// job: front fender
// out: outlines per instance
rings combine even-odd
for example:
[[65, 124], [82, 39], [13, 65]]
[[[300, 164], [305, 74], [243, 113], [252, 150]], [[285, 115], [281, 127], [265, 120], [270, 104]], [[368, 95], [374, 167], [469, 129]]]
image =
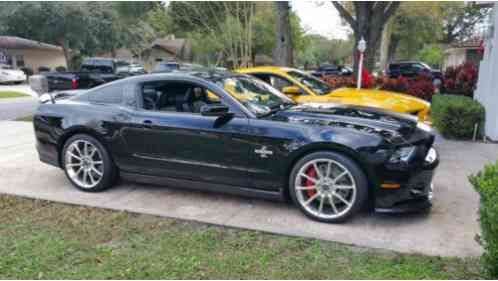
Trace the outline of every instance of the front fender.
[[288, 146], [289, 152], [289, 160], [286, 164], [287, 179], [289, 177], [292, 169], [297, 162], [306, 155], [319, 151], [331, 151], [340, 153], [350, 158], [357, 163], [364, 172], [371, 184], [376, 186], [379, 181], [373, 168], [375, 165], [371, 164], [384, 160], [378, 158], [377, 151], [382, 150], [384, 142], [382, 138], [378, 136], [369, 134], [363, 134], [356, 132], [348, 132], [342, 129], [340, 133], [335, 130], [325, 130], [316, 135], [321, 139], [308, 142], [296, 142], [292, 143]]

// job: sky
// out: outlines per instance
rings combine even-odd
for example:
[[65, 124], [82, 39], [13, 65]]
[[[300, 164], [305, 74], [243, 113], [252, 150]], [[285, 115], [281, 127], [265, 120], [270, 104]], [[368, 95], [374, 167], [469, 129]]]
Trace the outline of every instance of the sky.
[[292, 8], [297, 14], [300, 17], [302, 25], [308, 33], [319, 34], [330, 39], [334, 38], [339, 39], [346, 39], [350, 28], [341, 24], [341, 19], [337, 11], [330, 2], [293, 0], [291, 2]]

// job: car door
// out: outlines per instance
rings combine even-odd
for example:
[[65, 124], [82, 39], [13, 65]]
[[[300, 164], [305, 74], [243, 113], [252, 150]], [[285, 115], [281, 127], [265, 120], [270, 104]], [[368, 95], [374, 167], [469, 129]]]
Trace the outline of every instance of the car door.
[[[139, 173], [174, 178], [210, 182], [238, 186], [248, 186], [249, 182], [247, 169], [249, 146], [246, 137], [248, 129], [248, 118], [231, 105], [229, 110], [234, 112], [234, 117], [221, 123], [218, 117], [201, 115], [197, 113], [149, 110], [137, 108], [132, 115], [130, 126], [124, 131], [123, 136], [135, 160], [141, 164]], [[218, 89], [210, 88], [207, 84], [198, 85], [204, 87], [217, 96], [224, 103], [224, 98], [218, 95]], [[192, 83], [192, 82], [175, 80], [174, 83]]]

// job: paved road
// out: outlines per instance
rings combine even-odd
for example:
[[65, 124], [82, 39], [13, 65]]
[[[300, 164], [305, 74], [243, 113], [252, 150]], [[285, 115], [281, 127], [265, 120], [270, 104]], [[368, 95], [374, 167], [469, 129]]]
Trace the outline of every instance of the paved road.
[[0, 120], [13, 120], [17, 118], [28, 116], [33, 114], [38, 104], [38, 100], [33, 97], [22, 97], [20, 98], [8, 98], [0, 99]]
[[24, 117], [30, 115], [32, 115], [36, 108], [37, 104], [37, 94], [30, 89], [29, 85], [0, 85], [0, 91], [15, 91], [23, 93], [29, 95], [29, 97], [13, 98], [8, 98], [0, 99], [0, 120], [13, 120], [17, 118]]
[[435, 179], [434, 206], [429, 214], [403, 215], [383, 215], [371, 213], [365, 213], [344, 224], [335, 225], [314, 222], [306, 218], [295, 208], [289, 204], [238, 197], [129, 183], [123, 183], [110, 190], [98, 194], [80, 192], [70, 185], [61, 170], [39, 162], [35, 150], [32, 126], [29, 122], [0, 122], [0, 193], [10, 194], [67, 203], [150, 214], [209, 223], [334, 241], [361, 246], [394, 250], [401, 252], [448, 256], [479, 256], [482, 250], [473, 237], [480, 231], [477, 220], [478, 196], [467, 181], [467, 176], [477, 171], [485, 164], [497, 159], [498, 145], [440, 140], [436, 145], [441, 155], [441, 163]]

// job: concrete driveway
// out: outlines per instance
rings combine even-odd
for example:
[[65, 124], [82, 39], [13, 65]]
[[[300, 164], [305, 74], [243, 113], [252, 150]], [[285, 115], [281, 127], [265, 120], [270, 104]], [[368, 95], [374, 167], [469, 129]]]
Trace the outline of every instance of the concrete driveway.
[[436, 144], [441, 155], [441, 164], [435, 179], [435, 194], [434, 207], [429, 214], [401, 215], [383, 215], [372, 213], [365, 213], [344, 224], [337, 225], [318, 223], [308, 219], [290, 204], [171, 188], [125, 183], [105, 192], [94, 194], [80, 192], [70, 185], [61, 170], [44, 164], [38, 161], [35, 149], [32, 123], [0, 121], [0, 193], [11, 194], [68, 203], [150, 214], [222, 225], [321, 239], [362, 246], [394, 250], [401, 252], [448, 256], [479, 256], [482, 250], [475, 240], [475, 235], [479, 233], [479, 226], [477, 220], [478, 197], [467, 180], [468, 175], [477, 171], [486, 163], [497, 160], [498, 145], [440, 140]]

